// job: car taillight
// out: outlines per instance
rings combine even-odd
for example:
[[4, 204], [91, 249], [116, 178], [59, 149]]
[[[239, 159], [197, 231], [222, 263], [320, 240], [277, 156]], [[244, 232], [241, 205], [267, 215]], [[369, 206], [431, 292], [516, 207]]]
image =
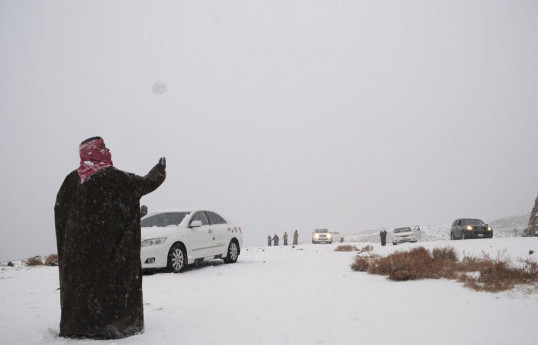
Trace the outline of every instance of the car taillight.
[[238, 227], [240, 233], [242, 233], [242, 231], [241, 227]]

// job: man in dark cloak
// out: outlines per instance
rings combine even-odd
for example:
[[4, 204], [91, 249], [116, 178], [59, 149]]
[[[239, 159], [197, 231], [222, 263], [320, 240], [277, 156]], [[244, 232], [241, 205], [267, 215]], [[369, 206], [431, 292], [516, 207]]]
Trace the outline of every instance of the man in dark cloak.
[[380, 232], [380, 235], [381, 245], [384, 246], [386, 245], [386, 241], [387, 233], [384, 229]]
[[55, 207], [55, 221], [59, 264], [61, 309], [60, 336], [82, 338], [109, 339], [121, 338], [144, 332], [144, 326], [142, 292], [142, 275], [140, 257], [141, 240], [140, 227], [140, 198], [158, 188], [166, 178], [166, 161], [163, 156], [145, 177], [124, 172], [113, 167], [110, 153], [101, 137], [93, 137], [81, 143], [79, 149], [81, 161], [80, 166], [66, 177], [57, 195]]

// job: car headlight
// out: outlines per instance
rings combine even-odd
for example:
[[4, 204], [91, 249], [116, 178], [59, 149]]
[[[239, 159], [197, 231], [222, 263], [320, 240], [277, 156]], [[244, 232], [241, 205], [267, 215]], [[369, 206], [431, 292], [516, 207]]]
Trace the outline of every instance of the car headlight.
[[160, 238], [155, 238], [143, 240], [141, 243], [141, 247], [156, 245], [164, 243], [166, 241], [166, 237], [158, 237]]
[[331, 236], [333, 235], [329, 233], [327, 236], [329, 238], [333, 237]]
[[467, 230], [470, 231], [474, 228], [471, 226], [467, 226]]
[[492, 228], [488, 226], [488, 231], [492, 231]]

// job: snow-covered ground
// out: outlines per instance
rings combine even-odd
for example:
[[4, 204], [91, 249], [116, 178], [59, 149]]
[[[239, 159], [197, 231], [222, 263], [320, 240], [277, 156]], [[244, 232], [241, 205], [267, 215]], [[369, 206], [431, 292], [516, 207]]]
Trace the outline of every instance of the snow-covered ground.
[[[456, 282], [444, 279], [395, 282], [379, 276], [356, 272], [349, 269], [356, 252], [334, 252], [338, 244], [326, 245], [303, 244], [296, 247], [245, 248], [236, 264], [227, 265], [219, 261], [193, 268], [181, 274], [157, 274], [144, 277], [145, 334], [111, 341], [72, 340], [58, 337], [60, 315], [57, 267], [26, 267], [16, 263], [15, 267], [0, 266], [0, 343], [8, 345], [41, 344], [235, 344], [451, 344], [536, 344], [538, 337], [538, 293], [520, 289], [495, 294], [473, 291]], [[428, 248], [453, 246], [459, 254], [479, 255], [483, 252], [496, 256], [527, 259], [538, 254], [538, 238], [495, 238], [480, 240], [452, 241], [434, 241], [383, 247], [373, 242], [374, 253], [385, 255], [396, 250], [403, 250], [422, 245]], [[360, 247], [369, 243], [352, 243]], [[529, 249], [537, 252], [530, 256]]]

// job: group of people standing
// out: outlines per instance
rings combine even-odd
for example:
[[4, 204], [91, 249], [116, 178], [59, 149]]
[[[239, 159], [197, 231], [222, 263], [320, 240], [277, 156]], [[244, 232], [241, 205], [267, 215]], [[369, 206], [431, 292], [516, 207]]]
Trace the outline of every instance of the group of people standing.
[[[280, 240], [277, 234], [275, 234], [272, 238], [269, 234], [268, 236], [268, 246], [271, 246], [273, 242], [274, 246], [279, 246], [279, 240]], [[293, 245], [297, 245], [298, 243], [298, 232], [296, 229], [293, 236]], [[283, 245], [286, 246], [288, 245], [288, 235], [286, 231], [283, 236]]]

